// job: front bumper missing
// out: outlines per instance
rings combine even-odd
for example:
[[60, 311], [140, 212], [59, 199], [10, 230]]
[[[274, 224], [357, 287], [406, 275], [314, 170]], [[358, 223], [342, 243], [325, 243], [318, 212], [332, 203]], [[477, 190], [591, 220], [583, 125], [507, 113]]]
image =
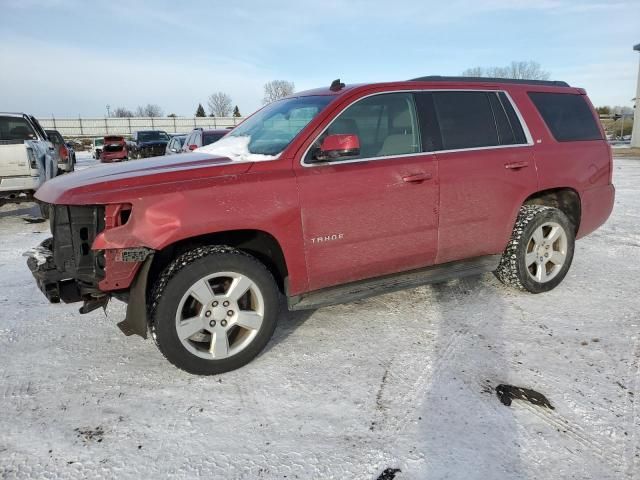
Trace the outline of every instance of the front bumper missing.
[[[82, 284], [75, 279], [71, 279], [63, 272], [59, 272], [55, 264], [52, 249], [52, 238], [49, 238], [36, 247], [24, 253], [27, 258], [27, 264], [33, 275], [39, 288], [51, 303], [71, 303], [85, 301], [79, 313], [88, 313], [98, 308], [105, 308], [110, 298], [108, 294]], [[138, 335], [146, 339], [148, 335], [147, 310], [146, 295], [148, 274], [154, 256], [153, 252], [146, 249], [131, 249], [131, 252], [124, 251], [124, 257], [121, 261], [128, 262], [143, 255], [141, 268], [126, 296], [127, 307], [125, 320], [118, 323], [118, 327], [126, 335]], [[126, 255], [132, 254], [133, 258]]]
[[83, 300], [81, 290], [75, 280], [67, 278], [64, 272], [59, 272], [54, 261], [52, 248], [53, 238], [48, 238], [38, 246], [22, 254], [27, 257], [27, 264], [34, 277], [39, 288], [48, 300], [52, 303], [59, 303], [61, 300], [66, 303], [71, 303]]

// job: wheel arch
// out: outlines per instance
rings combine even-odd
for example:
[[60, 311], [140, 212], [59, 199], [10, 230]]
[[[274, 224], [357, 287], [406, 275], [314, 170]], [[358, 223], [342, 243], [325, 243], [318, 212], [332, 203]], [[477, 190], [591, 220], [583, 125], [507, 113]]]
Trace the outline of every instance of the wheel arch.
[[575, 229], [575, 235], [579, 231], [582, 213], [582, 207], [580, 195], [575, 189], [568, 187], [559, 187], [536, 192], [527, 197], [522, 205], [539, 205], [548, 206], [559, 209], [568, 217]]
[[254, 229], [244, 229], [216, 232], [182, 239], [166, 246], [156, 252], [149, 273], [152, 278], [160, 273], [174, 258], [188, 250], [206, 245], [225, 245], [233, 247], [252, 255], [265, 265], [275, 278], [280, 290], [285, 293], [288, 274], [287, 265], [282, 247], [276, 238], [266, 231]]
[[156, 251], [147, 260], [143, 266], [138, 272], [131, 287], [125, 296], [127, 303], [127, 311], [125, 320], [118, 325], [125, 335], [137, 334], [147, 339], [148, 327], [148, 316], [147, 312], [149, 297], [154, 285], [150, 280], [158, 278], [163, 270], [179, 255], [191, 249], [206, 245], [227, 245], [243, 251], [253, 256], [263, 263], [272, 274], [281, 292], [286, 292], [288, 272], [283, 250], [276, 238], [272, 235], [262, 230], [232, 230], [201, 235], [179, 240]]

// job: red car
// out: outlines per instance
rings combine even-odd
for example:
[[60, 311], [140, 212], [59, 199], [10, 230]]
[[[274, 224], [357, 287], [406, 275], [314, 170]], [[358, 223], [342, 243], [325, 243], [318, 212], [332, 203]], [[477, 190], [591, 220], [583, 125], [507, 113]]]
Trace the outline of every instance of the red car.
[[611, 215], [614, 199], [611, 150], [586, 92], [562, 82], [466, 78], [424, 77], [409, 81], [349, 86], [336, 81], [330, 87], [309, 91], [269, 104], [204, 151], [123, 164], [109, 169], [89, 169], [45, 182], [35, 196], [51, 205], [53, 238], [44, 242], [28, 262], [41, 289], [50, 301], [83, 302], [82, 313], [105, 305], [112, 296], [128, 302], [126, 318], [120, 325], [125, 334], [151, 335], [167, 359], [186, 371], [203, 375], [224, 372], [246, 364], [265, 347], [276, 325], [280, 295], [285, 295], [290, 309], [315, 308], [426, 283], [493, 271], [502, 282], [535, 294], [553, 289], [563, 280], [572, 262], [575, 240], [595, 231]]
[[100, 161], [103, 163], [109, 163], [128, 160], [128, 153], [127, 144], [125, 138], [121, 136], [104, 136], [104, 145], [100, 157]]

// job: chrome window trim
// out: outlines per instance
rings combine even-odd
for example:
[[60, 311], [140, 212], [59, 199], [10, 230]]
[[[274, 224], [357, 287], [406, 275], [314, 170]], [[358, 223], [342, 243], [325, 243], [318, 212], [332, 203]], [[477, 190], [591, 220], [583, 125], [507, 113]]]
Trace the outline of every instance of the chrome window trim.
[[[528, 147], [533, 146], [534, 142], [529, 129], [520, 111], [510, 95], [507, 91], [499, 89], [460, 89], [456, 88], [446, 89], [419, 89], [395, 90], [373, 93], [358, 98], [350, 103], [342, 109], [310, 144], [304, 152], [300, 159], [301, 166], [306, 168], [353, 163], [374, 161], [390, 159], [430, 155], [460, 152], [479, 151], [492, 149], [513, 148]], [[500, 145], [467, 148], [461, 149], [438, 150], [387, 156], [361, 158], [350, 160], [338, 160], [326, 162], [309, 163], [305, 163], [304, 160], [312, 147], [317, 140], [332, 124], [342, 113], [356, 103], [372, 96], [396, 93], [443, 92], [441, 91], [456, 92], [487, 92], [496, 93], [500, 92], [504, 93], [515, 112], [524, 132], [527, 143], [520, 144]]]

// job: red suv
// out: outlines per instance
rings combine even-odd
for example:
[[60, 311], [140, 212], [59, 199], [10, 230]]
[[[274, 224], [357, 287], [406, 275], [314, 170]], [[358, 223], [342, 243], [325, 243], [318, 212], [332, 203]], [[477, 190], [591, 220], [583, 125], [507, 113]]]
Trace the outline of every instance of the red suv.
[[36, 197], [51, 205], [51, 238], [35, 250], [28, 262], [41, 289], [50, 301], [83, 302], [82, 313], [104, 306], [112, 296], [128, 302], [126, 319], [119, 324], [125, 334], [151, 335], [168, 361], [191, 373], [210, 374], [225, 372], [246, 364], [266, 346], [277, 322], [280, 295], [286, 296], [289, 309], [310, 309], [422, 284], [493, 271], [502, 282], [533, 294], [551, 290], [563, 280], [572, 262], [575, 239], [588, 235], [607, 220], [614, 202], [611, 152], [593, 108], [584, 91], [561, 82], [425, 77], [409, 81], [349, 86], [336, 81], [330, 87], [309, 91], [269, 104], [204, 151], [89, 169], [45, 182]]

